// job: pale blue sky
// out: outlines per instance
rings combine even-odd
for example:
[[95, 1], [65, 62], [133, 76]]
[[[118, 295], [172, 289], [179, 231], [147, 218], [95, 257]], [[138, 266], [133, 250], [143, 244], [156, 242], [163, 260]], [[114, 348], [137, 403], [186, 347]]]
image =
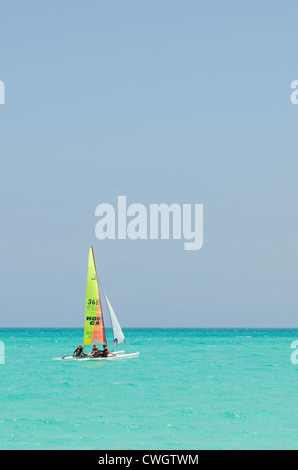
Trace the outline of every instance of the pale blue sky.
[[[1, 218], [0, 326], [82, 326], [89, 245], [93, 244], [100, 278], [121, 323], [126, 326], [187, 327], [298, 327], [297, 274], [297, 169], [298, 108], [290, 103], [290, 82], [298, 78], [297, 55], [297, 2], [265, 1], [139, 1], [44, 0], [40, 1], [0, 1], [0, 78], [6, 85], [6, 104], [0, 106]], [[118, 195], [126, 195], [129, 203], [204, 203], [204, 247], [196, 252], [183, 251], [183, 241], [98, 241], [95, 236], [95, 207], [102, 202], [116, 204]]]

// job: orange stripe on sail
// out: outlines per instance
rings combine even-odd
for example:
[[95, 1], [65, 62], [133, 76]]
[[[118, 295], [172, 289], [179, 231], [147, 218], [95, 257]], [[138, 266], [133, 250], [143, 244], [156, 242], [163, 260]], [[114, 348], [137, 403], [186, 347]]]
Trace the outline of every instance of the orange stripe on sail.
[[104, 325], [102, 312], [101, 303], [98, 285], [97, 284], [98, 295], [99, 303], [98, 301], [97, 308], [96, 320], [95, 322], [90, 344], [97, 343], [106, 343], [106, 338]]

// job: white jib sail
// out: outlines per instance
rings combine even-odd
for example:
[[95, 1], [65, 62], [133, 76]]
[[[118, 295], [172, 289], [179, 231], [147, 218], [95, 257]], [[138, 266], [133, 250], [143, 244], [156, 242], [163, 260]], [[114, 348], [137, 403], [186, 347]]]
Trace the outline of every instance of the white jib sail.
[[111, 305], [105, 293], [104, 293], [107, 304], [109, 311], [112, 324], [114, 339], [114, 346], [116, 346], [126, 340], [125, 339], [125, 338], [119, 323]]

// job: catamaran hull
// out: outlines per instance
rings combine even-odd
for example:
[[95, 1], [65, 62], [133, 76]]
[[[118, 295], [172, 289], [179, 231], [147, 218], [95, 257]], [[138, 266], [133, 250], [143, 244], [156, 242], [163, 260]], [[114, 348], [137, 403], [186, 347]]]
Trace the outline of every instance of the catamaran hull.
[[55, 358], [52, 359], [55, 360], [65, 360], [70, 361], [74, 360], [79, 361], [101, 361], [110, 360], [125, 359], [136, 358], [139, 356], [139, 352], [135, 352], [137, 353], [120, 354], [120, 353], [113, 355], [112, 355], [105, 357], [100, 357], [96, 358], [90, 357], [81, 357], [67, 356]]

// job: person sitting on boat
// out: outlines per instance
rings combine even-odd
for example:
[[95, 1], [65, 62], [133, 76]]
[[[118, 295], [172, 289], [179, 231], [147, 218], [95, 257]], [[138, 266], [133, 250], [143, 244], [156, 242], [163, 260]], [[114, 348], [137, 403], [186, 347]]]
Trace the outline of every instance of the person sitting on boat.
[[103, 357], [107, 357], [110, 353], [110, 352], [106, 344], [103, 345], [103, 350], [102, 355]]
[[80, 357], [84, 355], [83, 350], [83, 345], [81, 345], [74, 351], [73, 356]]
[[96, 357], [100, 356], [100, 350], [96, 347], [98, 346], [94, 345], [92, 351], [87, 355], [89, 356]]

